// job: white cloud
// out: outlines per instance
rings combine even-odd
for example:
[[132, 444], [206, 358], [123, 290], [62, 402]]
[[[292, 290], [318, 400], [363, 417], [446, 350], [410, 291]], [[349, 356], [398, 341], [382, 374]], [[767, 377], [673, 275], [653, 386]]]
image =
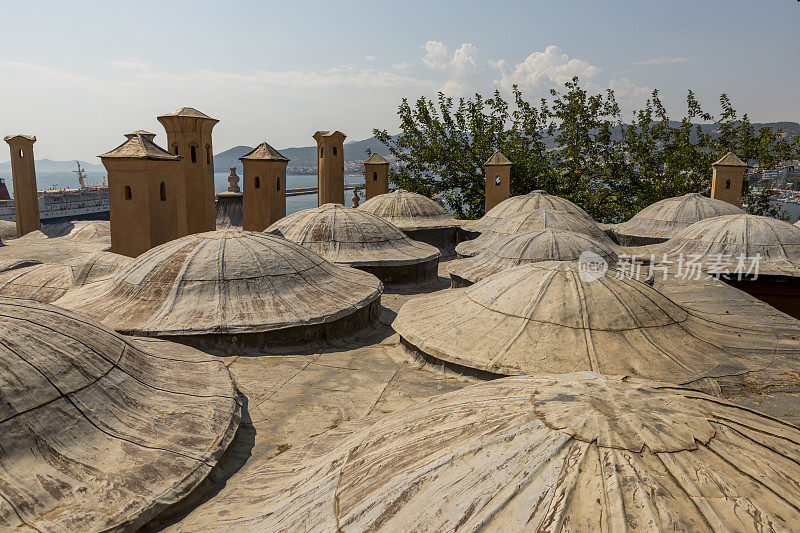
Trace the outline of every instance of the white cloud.
[[373, 61], [377, 60], [377, 57], [372, 55], [368, 55], [364, 58], [368, 61]]
[[510, 67], [505, 60], [490, 61], [490, 65], [500, 72], [500, 79], [495, 82], [510, 91], [514, 83], [524, 89], [540, 89], [560, 86], [576, 76], [584, 80], [590, 80], [601, 72], [600, 68], [591, 64], [587, 61], [576, 58], [571, 58], [557, 46], [551, 45], [546, 48], [544, 52], [534, 51], [522, 62]]
[[614, 90], [616, 100], [625, 107], [641, 107], [647, 99], [652, 94], [652, 88], [645, 86], [639, 86], [626, 77], [612, 77], [609, 82], [609, 88]]
[[445, 93], [454, 96], [459, 96], [477, 89], [477, 85], [481, 81], [477, 78], [480, 71], [477, 60], [478, 49], [472, 43], [463, 43], [451, 56], [445, 44], [438, 41], [428, 41], [423, 47], [425, 54], [422, 59], [423, 64], [429, 68], [447, 74], [447, 78], [440, 90]]
[[423, 47], [425, 54], [422, 59], [424, 65], [431, 69], [440, 70], [446, 70], [449, 60], [449, 56], [447, 48], [442, 42], [436, 41], [428, 41]]
[[398, 72], [402, 74], [406, 74], [409, 69], [414, 66], [414, 62], [402, 62], [400, 63], [391, 65], [391, 69]]
[[657, 58], [646, 60], [634, 62], [634, 65], [646, 65], [669, 64], [673, 64], [686, 62], [691, 60], [685, 57], [672, 57], [670, 58]]

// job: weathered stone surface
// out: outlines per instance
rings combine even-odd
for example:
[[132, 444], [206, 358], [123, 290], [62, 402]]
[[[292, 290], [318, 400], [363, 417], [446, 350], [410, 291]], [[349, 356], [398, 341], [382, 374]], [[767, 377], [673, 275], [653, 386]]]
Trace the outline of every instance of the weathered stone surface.
[[567, 213], [577, 218], [593, 222], [592, 218], [580, 207], [566, 199], [551, 195], [542, 190], [535, 190], [527, 194], [513, 197], [503, 201], [487, 212], [480, 220], [470, 221], [461, 226], [467, 232], [481, 233], [492, 228], [502, 220], [511, 216], [523, 213], [530, 213], [544, 209], [554, 213]]
[[390, 193], [382, 194], [374, 197], [361, 204], [358, 209], [380, 217], [396, 226], [402, 231], [439, 228], [451, 228], [458, 227], [459, 223], [455, 220], [445, 208], [435, 201], [425, 196], [400, 189]]
[[598, 255], [611, 265], [617, 262], [617, 253], [609, 246], [583, 234], [564, 230], [541, 229], [511, 235], [494, 243], [475, 256], [449, 262], [448, 267], [453, 287], [464, 286], [474, 283], [499, 272], [524, 264], [546, 261], [566, 261], [577, 260], [584, 251]]
[[18, 238], [17, 237], [16, 223], [12, 221], [0, 220], [0, 240], [6, 241]]
[[684, 262], [691, 260], [700, 265], [706, 271], [726, 269], [734, 272], [741, 257], [745, 263], [745, 269], [751, 265], [749, 259], [760, 255], [758, 266], [759, 274], [800, 277], [800, 228], [789, 223], [773, 218], [747, 214], [738, 214], [715, 217], [703, 220], [692, 225], [681, 231], [669, 241], [644, 248], [642, 253], [653, 253], [656, 260], [663, 260], [676, 265], [682, 257]]
[[555, 376], [512, 377], [476, 385], [433, 398], [375, 421], [328, 433], [255, 469], [180, 529], [184, 531], [408, 531], [566, 531], [774, 531], [794, 529], [800, 521], [800, 489], [797, 484], [800, 435], [798, 428], [706, 395], [664, 383], [584, 373]]
[[454, 250], [462, 257], [472, 257], [504, 240], [510, 235], [542, 229], [553, 229], [570, 231], [587, 235], [603, 244], [613, 245], [613, 241], [590, 219], [575, 216], [569, 213], [553, 211], [547, 208], [543, 208], [535, 211], [528, 211], [512, 215], [494, 224], [491, 228], [484, 231], [475, 239], [459, 243]]
[[31, 239], [60, 238], [77, 242], [98, 242], [110, 245], [111, 241], [111, 236], [110, 223], [107, 221], [93, 221], [74, 221], [62, 222], [51, 224], [43, 224], [39, 230], [27, 234], [21, 238], [27, 240]]
[[303, 210], [292, 214], [272, 224], [266, 231], [278, 235], [303, 246], [332, 262], [368, 271], [387, 283], [406, 282], [423, 282], [435, 277], [439, 254], [438, 249], [426, 244], [411, 240], [392, 224], [375, 215], [338, 204], [326, 204], [316, 208]]
[[740, 208], [722, 200], [709, 198], [698, 193], [690, 193], [682, 196], [665, 199], [654, 203], [644, 208], [630, 219], [615, 226], [613, 230], [618, 243], [624, 246], [633, 246], [651, 244], [665, 241], [675, 236], [680, 231], [698, 221], [718, 216], [738, 214], [744, 213]]
[[[71, 292], [59, 300], [56, 304], [96, 319], [121, 332], [150, 336], [170, 336], [185, 342], [187, 337], [210, 335], [228, 336], [230, 341], [246, 343], [244, 335], [273, 333], [274, 337], [265, 336], [264, 341], [306, 341], [303, 331], [361, 314], [368, 325], [379, 304], [382, 285], [375, 277], [360, 271], [332, 264], [305, 248], [277, 236], [261, 233], [226, 230], [190, 235], [161, 245], [139, 256], [110, 280]], [[352, 333], [352, 328], [342, 327], [341, 335]], [[362, 327], [367, 324], [359, 323], [341, 325]]]
[[70, 531], [135, 530], [154, 515], [184, 497], [203, 480], [228, 446], [239, 423], [240, 403], [230, 375], [222, 363], [199, 352], [163, 357], [161, 347], [165, 342], [153, 343], [147, 351], [133, 346], [117, 334], [56, 307], [16, 299], [0, 298], [0, 452], [0, 530]]
[[217, 195], [216, 200], [216, 230], [233, 229], [241, 229], [243, 222], [243, 194], [234, 192], [224, 192]]
[[[729, 327], [730, 319], [718, 320], [716, 315], [705, 315], [676, 303], [655, 288], [611, 270], [597, 279], [584, 276], [576, 262], [543, 262], [525, 265], [504, 271], [466, 288], [448, 290], [412, 299], [403, 306], [393, 324], [406, 346], [428, 359], [468, 370], [473, 369], [485, 377], [588, 370], [604, 374], [622, 374], [669, 381], [681, 384], [715, 382], [714, 387], [747, 379], [795, 382], [794, 376], [800, 369], [800, 343], [796, 335], [800, 323], [785, 316], [775, 320], [757, 306], [752, 314], [740, 310], [738, 328]], [[786, 321], [793, 322], [795, 331], [790, 334], [785, 327]]]
[[131, 258], [109, 252], [95, 252], [73, 257], [67, 256], [59, 263], [40, 263], [36, 261], [24, 261], [5, 265], [6, 270], [0, 271], [0, 296], [23, 298], [49, 303], [61, 297], [69, 290], [109, 279], [130, 262]]

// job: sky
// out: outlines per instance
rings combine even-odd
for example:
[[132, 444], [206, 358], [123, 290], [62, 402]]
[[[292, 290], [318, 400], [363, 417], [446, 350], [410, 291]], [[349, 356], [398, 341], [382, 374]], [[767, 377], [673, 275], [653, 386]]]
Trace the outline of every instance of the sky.
[[157, 133], [156, 142], [164, 145], [166, 135], [155, 117], [183, 106], [191, 106], [221, 121], [214, 129], [214, 151], [266, 141], [277, 148], [312, 145], [315, 130], [339, 129], [352, 141], [370, 137], [374, 127], [398, 132], [397, 108], [403, 97], [435, 96], [439, 90], [456, 97], [499, 90], [507, 95], [514, 83], [534, 102], [576, 75], [594, 92], [614, 88], [626, 119], [657, 87], [675, 119], [683, 116], [686, 91], [692, 89], [707, 109], [717, 114], [719, 93], [728, 93], [738, 111], [748, 113], [753, 121], [800, 121], [800, 4], [797, 0], [525, 1], [392, 1], [284, 2], [226, 1], [49, 2], [0, 0], [0, 135], [16, 133], [36, 134], [36, 158], [97, 160], [95, 156], [122, 143], [124, 133], [142, 128]]

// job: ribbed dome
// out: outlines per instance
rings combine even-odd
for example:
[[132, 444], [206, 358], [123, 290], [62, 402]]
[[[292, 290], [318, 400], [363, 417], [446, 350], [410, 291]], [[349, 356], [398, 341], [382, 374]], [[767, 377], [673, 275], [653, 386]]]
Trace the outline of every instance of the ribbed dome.
[[337, 204], [329, 203], [319, 207], [296, 212], [275, 222], [266, 231], [283, 237], [308, 249], [332, 262], [369, 271], [387, 283], [410, 281], [424, 281], [436, 276], [439, 254], [438, 248], [410, 239], [394, 225], [372, 214]]
[[61, 297], [69, 290], [108, 279], [131, 261], [129, 257], [107, 252], [97, 252], [75, 257], [66, 257], [62, 263], [41, 263], [37, 261], [20, 261], [21, 266], [0, 272], [0, 296], [23, 298], [49, 303]]
[[358, 207], [359, 210], [378, 216], [391, 223], [403, 231], [416, 230], [427, 228], [441, 228], [458, 226], [458, 224], [444, 207], [426, 196], [399, 189], [390, 193], [378, 195], [368, 200]]
[[[23, 300], [0, 298], [0, 464], [0, 509], [0, 529], [7, 531], [87, 531], [136, 530], [160, 511], [185, 497], [205, 478], [230, 443], [239, 424], [238, 394], [223, 362], [193, 351], [178, 358], [141, 350], [109, 330], [56, 307]], [[149, 350], [157, 350], [162, 343], [151, 343]]]
[[[735, 268], [740, 256], [744, 258], [752, 258], [760, 254], [759, 273], [766, 274], [800, 276], [800, 228], [786, 222], [772, 218], [747, 214], [739, 214], [709, 218], [696, 223], [679, 232], [675, 237], [666, 242], [648, 247], [648, 251], [652, 252], [659, 259], [666, 255], [668, 260], [677, 261], [682, 255], [685, 261], [692, 257], [696, 262], [709, 266], [726, 265], [730, 268]], [[746, 268], [751, 263], [746, 260]]]
[[800, 465], [800, 429], [704, 394], [663, 383], [585, 373], [563, 375], [504, 378], [435, 397], [361, 427], [330, 432], [302, 448], [290, 450], [245, 475], [239, 486], [247, 489], [228, 492], [191, 519], [181, 531], [527, 531], [780, 531], [793, 529], [800, 521]]
[[593, 222], [592, 218], [580, 207], [566, 199], [551, 195], [542, 190], [535, 190], [527, 194], [518, 196], [514, 196], [503, 201], [490, 210], [480, 219], [462, 226], [465, 230], [473, 232], [482, 232], [492, 228], [502, 220], [516, 214], [523, 213], [529, 213], [540, 210], [545, 209], [554, 213], [565, 213], [573, 215], [577, 218]]
[[475, 239], [463, 242], [456, 246], [456, 252], [460, 255], [466, 257], [474, 256], [502, 241], [510, 235], [541, 229], [554, 229], [570, 231], [587, 235], [600, 242], [607, 245], [613, 244], [609, 237], [590, 219], [577, 217], [566, 212], [556, 212], [546, 207], [535, 211], [518, 213], [503, 219]]
[[688, 383], [707, 378], [720, 378], [772, 370], [784, 364], [793, 366], [800, 353], [800, 341], [784, 339], [774, 332], [740, 329], [732, 336], [730, 328], [686, 310], [647, 284], [628, 278], [618, 271], [608, 270], [602, 277], [583, 271], [579, 262], [544, 262], [525, 265], [500, 272], [466, 288], [447, 290], [415, 298], [404, 304], [393, 324], [405, 344], [434, 359], [493, 374], [506, 375], [565, 372], [587, 370], [605, 374], [623, 374]]
[[99, 320], [119, 331], [145, 335], [186, 335], [263, 333], [332, 322], [377, 304], [383, 286], [376, 278], [363, 272], [332, 264], [307, 249], [274, 235], [229, 230], [190, 235], [164, 244], [145, 252], [108, 281], [72, 292], [57, 301], [57, 305], [74, 310]]
[[577, 260], [584, 253], [594, 253], [613, 266], [617, 261], [617, 255], [611, 247], [583, 234], [563, 230], [541, 229], [511, 235], [493, 244], [475, 256], [450, 262], [447, 266], [448, 271], [454, 280], [458, 279], [460, 283], [474, 283], [499, 272], [524, 264], [546, 261], [566, 261]]
[[631, 241], [623, 244], [646, 244], [666, 240], [673, 237], [681, 230], [698, 221], [713, 217], [744, 213], [740, 208], [721, 200], [709, 198], [697, 193], [690, 193], [682, 196], [664, 199], [647, 206], [629, 220], [617, 225], [614, 230], [620, 239]]
[[78, 242], [87, 242], [98, 241], [110, 244], [111, 235], [110, 224], [108, 221], [71, 221], [52, 224], [42, 224], [41, 230], [32, 232], [21, 237], [25, 239], [62, 238]]

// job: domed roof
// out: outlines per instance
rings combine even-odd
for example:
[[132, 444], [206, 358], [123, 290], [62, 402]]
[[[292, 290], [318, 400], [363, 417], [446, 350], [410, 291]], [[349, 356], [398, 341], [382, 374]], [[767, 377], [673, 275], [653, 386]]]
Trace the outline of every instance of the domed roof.
[[438, 259], [438, 248], [409, 239], [398, 228], [381, 218], [370, 213], [338, 204], [330, 203], [316, 208], [302, 210], [287, 216], [272, 224], [266, 231], [278, 235], [303, 246], [332, 262], [356, 267], [369, 266], [392, 266], [411, 265]]
[[747, 260], [746, 267], [750, 266], [750, 259], [760, 255], [758, 266], [760, 274], [800, 276], [800, 228], [787, 222], [768, 217], [746, 214], [739, 214], [715, 217], [703, 220], [691, 225], [666, 242], [648, 247], [648, 251], [653, 252], [658, 259], [666, 256], [667, 260], [676, 262], [682, 257], [687, 261], [691, 259], [707, 268], [717, 268], [723, 266], [732, 271], [736, 267], [740, 257]]
[[390, 193], [378, 195], [361, 204], [358, 209], [380, 217], [404, 231], [410, 231], [428, 228], [454, 227], [459, 225], [448, 211], [438, 203], [425, 196], [400, 189]]
[[23, 298], [49, 303], [59, 299], [69, 290], [108, 279], [131, 261], [129, 257], [107, 252], [96, 252], [76, 257], [69, 257], [58, 263], [41, 263], [37, 261], [21, 261], [6, 270], [0, 271], [0, 296]]
[[617, 225], [614, 231], [619, 234], [628, 236], [652, 238], [668, 239], [674, 236], [681, 230], [698, 221], [718, 216], [744, 213], [740, 208], [724, 201], [706, 197], [698, 193], [690, 193], [682, 196], [664, 199], [647, 206], [627, 221]]
[[564, 230], [540, 229], [511, 235], [489, 246], [485, 250], [473, 257], [451, 261], [446, 267], [451, 275], [473, 283], [504, 270], [524, 264], [546, 261], [566, 261], [577, 260], [585, 253], [595, 254], [613, 266], [617, 261], [617, 255], [611, 247], [586, 235]]
[[145, 335], [191, 335], [257, 333], [330, 322], [351, 314], [379, 299], [383, 285], [374, 277], [363, 272], [332, 264], [303, 247], [276, 236], [260, 233], [229, 230], [189, 235], [158, 246], [140, 255], [108, 281], [72, 291], [55, 303], [97, 319], [121, 332]]
[[330, 431], [304, 447], [292, 449], [246, 474], [239, 489], [214, 499], [181, 531], [283, 530], [328, 531], [783, 531], [800, 522], [800, 489], [795, 481], [800, 475], [800, 429], [705, 394], [664, 383], [575, 372], [567, 375], [511, 377], [478, 384], [426, 400], [354, 429]]
[[110, 244], [111, 240], [110, 222], [106, 221], [69, 221], [52, 224], [43, 224], [40, 230], [29, 233], [21, 238], [26, 239], [64, 238], [78, 242], [86, 242], [97, 241]]
[[0, 220], [0, 242], [18, 238], [17, 237], [16, 223], [12, 221]]
[[469, 223], [463, 226], [464, 230], [475, 232], [482, 232], [492, 228], [501, 220], [520, 213], [529, 213], [543, 209], [556, 213], [568, 213], [580, 219], [584, 219], [593, 222], [592, 218], [581, 208], [570, 201], [560, 197], [549, 194], [542, 190], [534, 190], [527, 194], [508, 198], [497, 205], [486, 213], [481, 219]]
[[[466, 288], [446, 290], [412, 299], [402, 306], [392, 326], [406, 344], [435, 359], [498, 375], [553, 373], [587, 370], [605, 374], [625, 374], [686, 384], [709, 378], [722, 378], [752, 372], [751, 376], [784, 363], [792, 365], [800, 353], [800, 341], [787, 341], [773, 332], [742, 329], [732, 336], [730, 328], [683, 308], [649, 285], [629, 278], [619, 271], [588, 271], [581, 262], [554, 262], [530, 263], [500, 272]], [[780, 348], [785, 357], [777, 359], [774, 352]]]
[[[239, 424], [240, 408], [231, 376], [222, 362], [194, 351], [178, 357], [142, 350], [109, 330], [56, 307], [23, 300], [0, 298], [0, 369], [0, 451], [0, 498], [5, 502], [0, 517], [0, 530], [85, 531], [135, 530], [166, 507], [184, 498], [206, 477], [233, 438]], [[161, 343], [152, 343], [147, 350], [156, 350]]]
[[542, 229], [554, 229], [570, 231], [587, 235], [601, 243], [612, 246], [613, 242], [592, 220], [575, 216], [563, 211], [559, 212], [546, 208], [515, 214], [503, 219], [475, 239], [462, 242], [456, 246], [456, 251], [459, 255], [467, 257], [473, 256], [502, 241], [508, 236], [524, 232]]

